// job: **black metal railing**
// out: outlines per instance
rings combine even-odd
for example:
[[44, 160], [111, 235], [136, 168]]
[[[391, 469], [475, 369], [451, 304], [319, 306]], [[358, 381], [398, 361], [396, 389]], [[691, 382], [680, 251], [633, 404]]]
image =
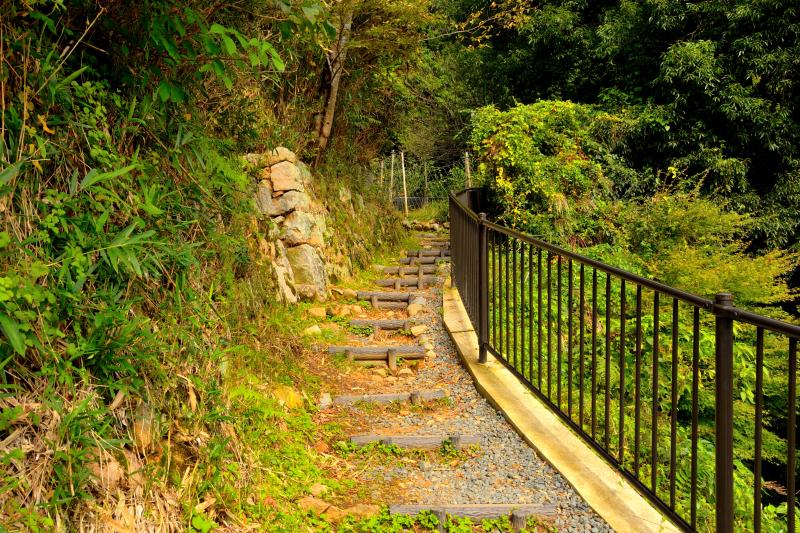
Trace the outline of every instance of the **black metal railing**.
[[[797, 345], [800, 327], [734, 307], [731, 294], [718, 294], [712, 301], [625, 271], [486, 220], [482, 190], [470, 189], [450, 195], [452, 278], [478, 335], [482, 362], [490, 352], [678, 526], [689, 531], [720, 531], [776, 529], [794, 533], [796, 526]], [[764, 456], [766, 416], [772, 431], [784, 434], [786, 442], [770, 442], [768, 458]], [[734, 406], [752, 410], [755, 423], [751, 427], [745, 412], [734, 420]], [[776, 472], [776, 449], [785, 455], [785, 471], [779, 476]], [[768, 487], [762, 481], [766, 467], [771, 472]], [[765, 392], [765, 374], [769, 370], [770, 390]], [[734, 444], [734, 421], [740, 436]], [[765, 367], [765, 352], [773, 366]], [[734, 397], [749, 396], [737, 404]]]

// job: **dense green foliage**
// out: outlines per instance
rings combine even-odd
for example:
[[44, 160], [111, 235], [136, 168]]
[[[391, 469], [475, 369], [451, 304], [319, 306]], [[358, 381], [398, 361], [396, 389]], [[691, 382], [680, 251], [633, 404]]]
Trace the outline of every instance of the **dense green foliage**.
[[[271, 235], [270, 219], [260, 219], [252, 200], [256, 182], [240, 155], [285, 144], [303, 151], [312, 136], [308, 131], [315, 103], [289, 113], [283, 91], [307, 91], [308, 101], [315, 102], [319, 75], [311, 58], [321, 63], [326, 45], [336, 33], [328, 6], [314, 0], [291, 3], [258, 1], [221, 5], [202, 2], [3, 2], [0, 6], [0, 97], [3, 101], [0, 152], [0, 330], [0, 440], [9, 445], [0, 454], [0, 524], [33, 530], [76, 529], [79, 522], [107, 520], [95, 511], [115, 496], [96, 470], [111, 457], [129, 467], [135, 456], [129, 450], [150, 454], [143, 472], [149, 501], [172, 501], [164, 509], [148, 507], [142, 522], [208, 531], [213, 523], [196, 504], [208, 499], [249, 521], [270, 521], [292, 531], [307, 519], [289, 503], [311, 478], [325, 478], [307, 448], [314, 426], [307, 411], [289, 416], [267, 390], [250, 391], [241, 383], [306, 382], [291, 355], [304, 348], [292, 339], [262, 348], [259, 339], [296, 337], [301, 319], [263, 326], [277, 310], [270, 269], [258, 259]], [[319, 194], [337, 211], [332, 224], [358, 267], [368, 264], [372, 248], [397, 238], [396, 220], [382, 203], [375, 203], [362, 172], [334, 156], [320, 170]], [[337, 192], [342, 183], [366, 196], [367, 207], [342, 208]], [[260, 470], [277, 465], [292, 472], [288, 489]], [[248, 496], [258, 489], [281, 501], [286, 513]], [[242, 460], [240, 448], [256, 449], [269, 441], [274, 453]], [[141, 487], [125, 486], [128, 498], [142, 498]], [[146, 424], [148, 445], [130, 443], [141, 438], [140, 424]], [[364, 69], [388, 68], [364, 61]], [[253, 468], [244, 477], [235, 468]], [[366, 208], [372, 216], [360, 222]], [[247, 424], [252, 416], [264, 423]]]
[[607, 2], [560, 0], [535, 6], [519, 1], [453, 0], [445, 3], [446, 11], [472, 29], [475, 18], [486, 23], [463, 35], [477, 68], [460, 71], [472, 86], [481, 88], [489, 102], [505, 107], [517, 102], [532, 103], [539, 99], [560, 99], [599, 104], [609, 112], [636, 117], [637, 126], [627, 145], [629, 163], [636, 170], [635, 179], [614, 184], [626, 196], [649, 196], [665, 185], [686, 190], [698, 189], [728, 199], [734, 208], [755, 214], [750, 232], [759, 245], [789, 247], [799, 242], [797, 213], [800, 208], [800, 132], [797, 58], [800, 54], [800, 10], [794, 3], [782, 1], [688, 2], [654, 0]]
[[[800, 8], [777, 0], [719, 2], [558, 0], [537, 5], [519, 0], [339, 0], [249, 0], [242, 2], [11, 0], [0, 3], [0, 266], [0, 441], [24, 435], [32, 444], [0, 454], [0, 463], [41, 476], [0, 475], [0, 520], [37, 530], [72, 527], [89, 514], [99, 495], [94, 465], [109, 451], [119, 457], [133, 437], [131, 428], [145, 406], [156, 414], [157, 440], [185, 439], [173, 450], [152, 451], [148, 490], [155, 501], [180, 502], [167, 515], [183, 527], [209, 531], [215, 522], [197, 503], [210, 500], [242, 519], [294, 531], [309, 520], [291, 506], [313, 478], [325, 476], [306, 446], [315, 426], [305, 408], [289, 415], [259, 382], [304, 383], [293, 355], [302, 318], [276, 308], [259, 254], [274, 229], [252, 209], [254, 178], [239, 155], [288, 145], [307, 161], [316, 160], [320, 197], [332, 206], [332, 247], [366, 265], [376, 244], [396, 239], [394, 219], [386, 209], [388, 167], [377, 191], [378, 159], [405, 150], [411, 195], [442, 197], [465, 184], [464, 149], [475, 156], [472, 178], [491, 187], [503, 222], [637, 273], [707, 296], [724, 289], [735, 293], [738, 303], [779, 318], [791, 318], [796, 292], [786, 278], [796, 266], [800, 229], [800, 135], [798, 76]], [[754, 373], [753, 332], [741, 330], [736, 353], [737, 523], [749, 528]], [[772, 475], [785, 466], [786, 347], [767, 339], [764, 454]], [[707, 528], [712, 517], [713, 342], [702, 339], [700, 523]], [[691, 340], [681, 337], [678, 407], [671, 405], [667, 379], [659, 391], [641, 390], [662, 405], [661, 417], [678, 410], [680, 454], [686, 453]], [[781, 482], [769, 486], [765, 526], [781, 530]], [[337, 208], [342, 183], [365, 196], [368, 206], [354, 210]], [[659, 330], [664, 354], [671, 353], [668, 324], [644, 323], [645, 340]], [[345, 524], [355, 530], [410, 525], [385, 516], [366, 524]], [[686, 512], [685, 464], [680, 464], [678, 508]], [[615, 378], [595, 392], [617, 398], [622, 386]], [[257, 450], [265, 441], [276, 450], [243, 460], [240, 449]], [[325, 118], [333, 119], [333, 136], [320, 143]], [[599, 301], [600, 313], [619, 304], [617, 291], [610, 301]], [[673, 370], [668, 356], [659, 362], [662, 378]], [[689, 312], [680, 310], [681, 330], [692, 324]], [[244, 476], [234, 460], [257, 466]], [[636, 363], [630, 350], [624, 355], [627, 369]], [[424, 212], [442, 216], [441, 203]], [[665, 463], [642, 465], [664, 473]], [[170, 456], [191, 458], [173, 466]]]

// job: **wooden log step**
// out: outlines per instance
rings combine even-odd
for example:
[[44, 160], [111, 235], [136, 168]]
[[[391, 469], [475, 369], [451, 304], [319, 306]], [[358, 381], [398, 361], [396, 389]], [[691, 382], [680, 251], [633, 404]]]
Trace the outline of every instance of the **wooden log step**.
[[417, 233], [417, 236], [421, 239], [433, 239], [448, 238], [446, 237], [450, 235], [446, 232], [441, 232], [443, 233]]
[[446, 392], [439, 390], [432, 390], [428, 391], [416, 391], [408, 393], [393, 393], [362, 395], [347, 395], [337, 396], [332, 399], [333, 404], [344, 405], [349, 405], [360, 402], [383, 403], [390, 403], [396, 401], [416, 403], [438, 399], [446, 397]]
[[437, 265], [423, 265], [399, 267], [383, 267], [383, 272], [388, 275], [398, 275], [403, 276], [409, 274], [414, 274], [418, 275], [421, 268], [423, 275], [428, 274], [434, 274], [437, 270]]
[[450, 257], [450, 249], [439, 248], [441, 249], [428, 249], [410, 250], [406, 250], [406, 257]]
[[412, 320], [392, 319], [354, 319], [350, 321], [350, 327], [371, 327], [375, 330], [409, 330], [416, 323]]
[[350, 442], [356, 445], [361, 446], [376, 442], [384, 444], [390, 444], [395, 445], [401, 448], [433, 450], [439, 449], [445, 441], [450, 441], [457, 450], [472, 445], [479, 444], [480, 440], [478, 436], [474, 435], [445, 434], [433, 435], [389, 435], [367, 434], [365, 435], [354, 435], [350, 437]]
[[[390, 514], [397, 515], [416, 516], [424, 511], [432, 511], [438, 516], [444, 516], [448, 515], [460, 518], [469, 518], [474, 520], [495, 519], [511, 515], [524, 519], [535, 517], [553, 521], [557, 516], [557, 504], [543, 503], [541, 504], [474, 504], [452, 505], [421, 505], [411, 504], [391, 505], [389, 509]], [[524, 524], [522, 520], [515, 521], [511, 521]], [[515, 527], [525, 527], [519, 525]]]
[[[407, 287], [411, 286], [421, 288], [427, 285], [430, 285], [439, 282], [441, 278], [434, 276], [422, 276], [422, 279], [418, 276], [405, 276], [407, 277], [378, 280], [374, 283], [379, 286], [386, 287], [393, 287], [396, 289], [403, 287]], [[420, 284], [420, 278], [422, 283]]]
[[376, 299], [379, 301], [394, 301], [407, 302], [413, 299], [420, 295], [404, 292], [357, 291], [357, 298], [361, 300], [366, 300], [370, 301]]
[[426, 351], [424, 347], [416, 345], [400, 345], [396, 346], [331, 346], [327, 349], [329, 354], [335, 354], [344, 353], [356, 360], [386, 360], [392, 351], [396, 357], [401, 357], [405, 359], [419, 359], [424, 358]]
[[451, 258], [447, 257], [422, 256], [424, 257], [408, 257], [400, 258], [399, 261], [400, 263], [405, 265], [434, 264], [441, 262], [449, 262]]
[[408, 302], [377, 301], [373, 301], [372, 304], [374, 309], [382, 309], [397, 310], [404, 309], [408, 306]]

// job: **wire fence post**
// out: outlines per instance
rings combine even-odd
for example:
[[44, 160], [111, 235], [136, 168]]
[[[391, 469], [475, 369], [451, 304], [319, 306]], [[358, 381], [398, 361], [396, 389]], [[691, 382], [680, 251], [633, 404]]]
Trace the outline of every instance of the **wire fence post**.
[[393, 206], [394, 204], [394, 172], [395, 156], [395, 152], [393, 149], [391, 153], [390, 171], [389, 194], [389, 198]]
[[384, 184], [384, 169], [385, 163], [383, 158], [381, 158], [380, 165], [380, 186], [382, 190], [382, 188]]
[[715, 318], [716, 403], [715, 432], [716, 436], [715, 451], [716, 491], [716, 532], [721, 533], [732, 533], [734, 529], [733, 455], [733, 350], [734, 346], [733, 327], [733, 295], [728, 293], [715, 294], [714, 309]]
[[470, 161], [469, 152], [465, 152], [465, 164], [466, 186], [468, 188], [472, 188], [471, 170], [470, 165]]
[[479, 363], [487, 363], [488, 332], [488, 261], [487, 228], [486, 224], [487, 218], [486, 213], [479, 213], [478, 230], [478, 276], [479, 280], [478, 293], [478, 330], [479, 352]]
[[403, 185], [404, 205], [404, 209], [405, 217], [407, 218], [409, 214], [408, 203], [408, 199], [406, 177], [406, 173], [404, 161], [404, 152], [401, 151], [400, 156], [401, 154], [401, 164]]

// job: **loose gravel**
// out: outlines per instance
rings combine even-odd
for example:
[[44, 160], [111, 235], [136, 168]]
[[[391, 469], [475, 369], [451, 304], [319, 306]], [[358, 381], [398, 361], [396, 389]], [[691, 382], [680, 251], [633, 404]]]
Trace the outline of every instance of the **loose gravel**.
[[558, 472], [537, 455], [496, 410], [477, 392], [468, 373], [461, 365], [454, 346], [445, 329], [439, 311], [442, 307], [442, 292], [440, 286], [425, 290], [427, 312], [418, 317], [418, 322], [429, 326], [424, 335], [434, 346], [436, 356], [419, 370], [413, 380], [404, 384], [404, 390], [445, 389], [452, 401], [452, 409], [446, 417], [437, 417], [425, 412], [416, 413], [405, 410], [395, 415], [371, 416], [368, 420], [374, 430], [413, 428], [419, 433], [476, 434], [481, 439], [480, 450], [476, 455], [452, 463], [421, 461], [411, 463], [398, 461], [389, 466], [379, 466], [365, 473], [367, 478], [400, 484], [406, 500], [394, 503], [422, 504], [553, 503], [557, 506], [557, 518], [554, 524], [558, 531], [577, 532], [599, 532], [614, 531], [585, 502]]

